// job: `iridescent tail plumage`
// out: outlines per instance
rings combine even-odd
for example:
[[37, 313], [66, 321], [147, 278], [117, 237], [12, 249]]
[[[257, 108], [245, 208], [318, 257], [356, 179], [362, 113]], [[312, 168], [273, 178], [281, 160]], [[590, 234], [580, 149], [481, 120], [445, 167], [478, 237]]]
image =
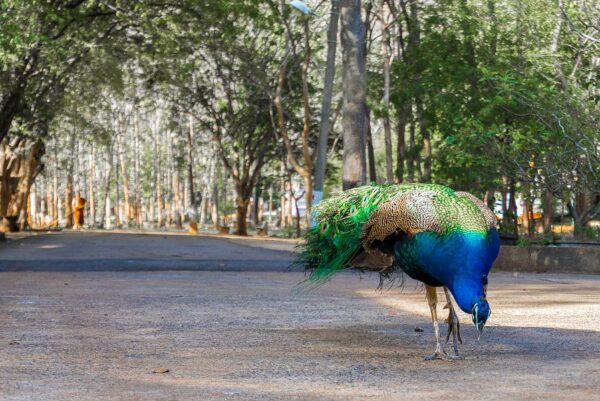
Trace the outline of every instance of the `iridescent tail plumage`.
[[313, 209], [316, 224], [305, 233], [305, 242], [299, 246], [299, 253], [295, 263], [303, 266], [312, 272], [304, 285], [322, 283], [341, 270], [349, 267], [349, 263], [361, 249], [361, 236], [363, 226], [371, 214], [379, 205], [398, 193], [398, 185], [368, 185], [343, 192], [323, 201]]

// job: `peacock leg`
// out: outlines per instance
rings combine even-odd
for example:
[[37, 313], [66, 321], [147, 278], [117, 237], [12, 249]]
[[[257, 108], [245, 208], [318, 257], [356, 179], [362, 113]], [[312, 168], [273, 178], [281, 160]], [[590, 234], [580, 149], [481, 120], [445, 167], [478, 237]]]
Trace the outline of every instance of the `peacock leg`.
[[426, 285], [426, 296], [430, 309], [433, 326], [436, 339], [436, 348], [434, 354], [428, 356], [424, 360], [447, 359], [447, 356], [440, 341], [439, 328], [437, 316], [437, 292], [436, 287], [433, 287]]
[[453, 306], [452, 299], [448, 290], [445, 286], [444, 291], [446, 297], [447, 303], [444, 309], [449, 309], [449, 314], [446, 322], [448, 325], [448, 330], [446, 338], [446, 343], [447, 343], [451, 334], [452, 334], [453, 338], [453, 346], [455, 354], [454, 359], [463, 359], [459, 354], [458, 343], [460, 342], [462, 345], [462, 340], [460, 334], [460, 325], [458, 317]]

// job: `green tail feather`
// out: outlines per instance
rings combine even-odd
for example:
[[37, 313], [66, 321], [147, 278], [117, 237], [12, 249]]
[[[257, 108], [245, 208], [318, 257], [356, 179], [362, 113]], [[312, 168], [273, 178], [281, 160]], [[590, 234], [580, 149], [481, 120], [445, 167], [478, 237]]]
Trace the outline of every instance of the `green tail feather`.
[[398, 194], [398, 185], [372, 185], [357, 188], [344, 192], [321, 202], [313, 210], [315, 217], [316, 225], [307, 231], [305, 235], [305, 242], [299, 246], [299, 255], [296, 262], [312, 272], [303, 286], [310, 287], [323, 283], [336, 273], [348, 267], [351, 261], [361, 249], [360, 239], [363, 225], [371, 214], [381, 203]]

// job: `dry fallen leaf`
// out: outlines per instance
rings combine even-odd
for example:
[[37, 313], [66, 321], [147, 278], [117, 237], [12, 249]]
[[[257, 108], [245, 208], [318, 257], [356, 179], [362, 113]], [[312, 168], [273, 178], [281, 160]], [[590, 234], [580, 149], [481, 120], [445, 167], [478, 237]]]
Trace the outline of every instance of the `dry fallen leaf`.
[[151, 372], [156, 373], [162, 373], [160, 374], [170, 372], [170, 369], [166, 368], [156, 368]]

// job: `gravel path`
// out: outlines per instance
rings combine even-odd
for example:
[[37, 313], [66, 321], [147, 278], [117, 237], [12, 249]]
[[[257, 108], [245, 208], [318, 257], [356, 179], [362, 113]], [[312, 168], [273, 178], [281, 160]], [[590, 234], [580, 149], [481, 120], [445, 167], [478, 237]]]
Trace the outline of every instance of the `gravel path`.
[[[0, 399], [5, 400], [492, 400], [589, 400], [600, 399], [600, 276], [491, 274], [489, 296], [493, 314], [481, 341], [477, 343], [469, 315], [462, 314], [465, 360], [456, 362], [422, 361], [433, 349], [433, 337], [422, 289], [409, 279], [403, 288], [375, 291], [378, 281], [375, 275], [340, 274], [328, 284], [310, 293], [294, 293], [293, 288], [305, 275], [288, 270], [290, 243], [195, 237], [63, 233], [37, 236], [0, 245]], [[152, 373], [157, 368], [169, 368], [169, 373]]]

